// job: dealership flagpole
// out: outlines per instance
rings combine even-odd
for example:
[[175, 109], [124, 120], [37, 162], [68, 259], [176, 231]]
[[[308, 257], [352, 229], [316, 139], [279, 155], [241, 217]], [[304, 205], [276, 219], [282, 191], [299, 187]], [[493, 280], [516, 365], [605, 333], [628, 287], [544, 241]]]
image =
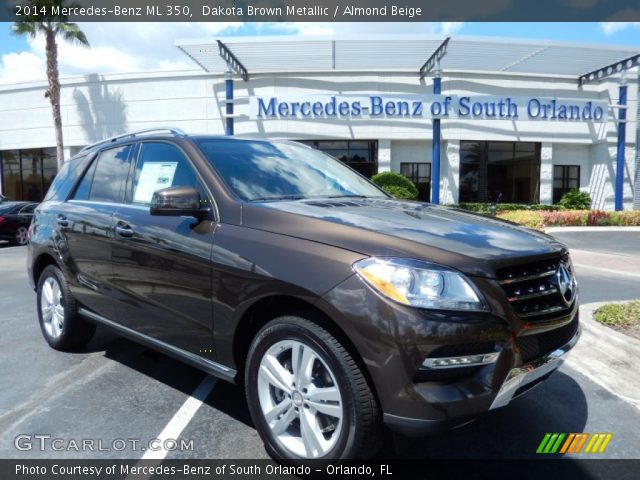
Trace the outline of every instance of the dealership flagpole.
[[226, 124], [225, 131], [226, 135], [233, 136], [234, 134], [234, 116], [233, 118], [234, 110], [234, 86], [233, 73], [230, 67], [228, 67], [226, 72], [225, 81], [225, 91], [226, 113]]
[[617, 143], [617, 157], [616, 168], [615, 191], [615, 211], [623, 211], [623, 198], [625, 153], [626, 131], [626, 115], [627, 93], [627, 87], [624, 74], [623, 74], [619, 88], [618, 108]]
[[[431, 200], [433, 204], [440, 204], [440, 145], [441, 141], [440, 124], [441, 120], [435, 117], [432, 121], [432, 179], [432, 196]], [[441, 75], [440, 62], [438, 58], [436, 59], [433, 82], [433, 95], [441, 95]]]

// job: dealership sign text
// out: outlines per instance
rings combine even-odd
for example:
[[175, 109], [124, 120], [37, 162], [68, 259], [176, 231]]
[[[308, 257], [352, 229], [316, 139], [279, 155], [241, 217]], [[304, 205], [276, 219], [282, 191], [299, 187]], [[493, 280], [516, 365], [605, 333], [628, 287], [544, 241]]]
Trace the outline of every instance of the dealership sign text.
[[251, 117], [264, 120], [273, 119], [354, 118], [435, 118], [549, 120], [606, 122], [607, 102], [602, 101], [532, 97], [456, 96], [432, 95], [428, 96], [406, 95], [383, 96], [379, 95], [318, 95], [311, 97], [250, 97]]

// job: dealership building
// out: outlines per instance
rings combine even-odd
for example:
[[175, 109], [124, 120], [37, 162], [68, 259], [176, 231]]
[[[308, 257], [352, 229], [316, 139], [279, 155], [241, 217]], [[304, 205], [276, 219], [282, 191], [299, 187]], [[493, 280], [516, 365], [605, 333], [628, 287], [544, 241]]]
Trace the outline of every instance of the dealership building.
[[[62, 79], [62, 113], [66, 159], [93, 142], [130, 131], [171, 125], [186, 132], [301, 141], [336, 157], [368, 176], [387, 170], [403, 173], [417, 184], [422, 199], [441, 203], [480, 202], [554, 203], [569, 189], [578, 188], [591, 194], [594, 209], [640, 209], [639, 94], [640, 47], [577, 44], [542, 41], [430, 36], [372, 36], [368, 37], [246, 37], [176, 41], [176, 47], [193, 60], [194, 69], [187, 71], [94, 75]], [[41, 200], [56, 171], [55, 140], [45, 82], [0, 86], [0, 191], [11, 199]]]

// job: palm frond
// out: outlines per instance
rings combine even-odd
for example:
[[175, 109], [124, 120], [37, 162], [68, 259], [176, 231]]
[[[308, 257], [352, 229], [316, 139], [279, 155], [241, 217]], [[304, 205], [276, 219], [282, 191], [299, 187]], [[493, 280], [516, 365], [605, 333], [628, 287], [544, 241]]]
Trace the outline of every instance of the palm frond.
[[60, 34], [65, 41], [76, 44], [84, 46], [89, 46], [89, 42], [86, 36], [76, 23], [68, 22], [58, 22], [55, 27], [55, 31]]
[[13, 23], [11, 27], [11, 34], [18, 36], [26, 35], [34, 39], [38, 33], [40, 33], [39, 25], [35, 22], [22, 21], [18, 21]]

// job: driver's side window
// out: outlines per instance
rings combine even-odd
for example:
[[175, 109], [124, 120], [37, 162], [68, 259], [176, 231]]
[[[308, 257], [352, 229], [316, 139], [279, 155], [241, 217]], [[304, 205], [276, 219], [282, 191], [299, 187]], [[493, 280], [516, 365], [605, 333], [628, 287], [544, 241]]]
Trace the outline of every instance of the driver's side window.
[[133, 187], [131, 195], [131, 204], [146, 206], [150, 205], [152, 196], [155, 191], [170, 187], [182, 186], [195, 188], [202, 193], [197, 175], [189, 161], [181, 150], [172, 144], [159, 142], [146, 142], [141, 144], [133, 180]]

